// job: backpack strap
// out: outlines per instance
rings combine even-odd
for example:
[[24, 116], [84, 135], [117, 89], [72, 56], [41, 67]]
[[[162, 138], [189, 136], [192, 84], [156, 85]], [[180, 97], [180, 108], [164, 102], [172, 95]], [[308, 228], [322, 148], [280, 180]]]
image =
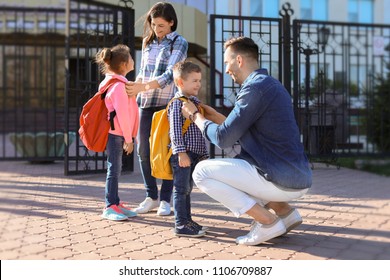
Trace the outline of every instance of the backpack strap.
[[179, 36], [180, 35], [177, 35], [172, 39], [170, 51], [172, 53], [173, 50], [173, 46], [176, 40]]
[[[114, 78], [112, 79], [110, 79], [107, 84], [103, 93], [101, 93], [101, 99], [104, 100], [107, 94], [107, 92], [112, 85], [117, 82], [122, 82], [121, 80]], [[116, 115], [116, 111], [114, 110], [109, 113], [110, 130], [115, 130], [114, 122], [114, 118]]]
[[[187, 131], [189, 127], [191, 124], [191, 120], [190, 120], [186, 118], [186, 119], [183, 125], [182, 130], [182, 135], [184, 135]], [[184, 97], [180, 97], [176, 98], [172, 98], [167, 105], [166, 110], [168, 110], [169, 105], [176, 99], [178, 99], [182, 101], [182, 102], [187, 101], [188, 101], [188, 98]], [[198, 109], [203, 116], [203, 109], [201, 108], [199, 109], [198, 107]]]
[[[186, 118], [186, 119], [183, 125], [182, 130], [182, 135], [184, 135], [187, 131], [189, 127], [191, 124], [191, 120], [190, 120]], [[168, 103], [166, 108], [166, 112], [168, 112], [168, 109], [171, 103], [176, 99], [178, 99], [182, 101], [182, 102], [187, 101], [188, 101], [188, 98], [184, 97], [181, 97], [177, 98], [172, 98]], [[172, 153], [172, 147], [170, 147], [167, 155], [169, 159], [171, 157]], [[200, 110], [201, 114], [203, 114], [203, 110], [201, 107]]]
[[[191, 120], [190, 120], [186, 118], [186, 119], [183, 125], [182, 130], [182, 134], [184, 135], [187, 131], [189, 127], [191, 124]], [[185, 101], [189, 100], [188, 99], [183, 97], [179, 97], [181, 98], [177, 98], [184, 102]]]

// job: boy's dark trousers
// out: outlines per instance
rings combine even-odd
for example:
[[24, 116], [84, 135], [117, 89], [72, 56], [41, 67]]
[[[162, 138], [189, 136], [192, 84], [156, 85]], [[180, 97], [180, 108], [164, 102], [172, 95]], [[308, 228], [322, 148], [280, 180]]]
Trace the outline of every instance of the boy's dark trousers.
[[187, 154], [191, 160], [191, 167], [180, 167], [178, 160], [178, 154], [172, 155], [170, 161], [173, 171], [173, 204], [175, 215], [175, 226], [182, 226], [192, 219], [191, 216], [191, 201], [190, 196], [193, 186], [192, 177], [192, 173], [196, 165], [202, 157], [195, 153], [191, 152], [187, 152]]

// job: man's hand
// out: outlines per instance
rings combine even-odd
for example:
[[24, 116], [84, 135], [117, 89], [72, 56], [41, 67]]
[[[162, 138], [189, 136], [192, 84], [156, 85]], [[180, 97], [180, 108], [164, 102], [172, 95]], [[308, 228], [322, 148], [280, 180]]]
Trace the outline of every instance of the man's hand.
[[199, 105], [203, 108], [204, 112], [204, 117], [209, 120], [210, 120], [215, 123], [220, 124], [222, 124], [226, 118], [224, 115], [216, 111], [215, 109], [208, 105], [202, 103]]

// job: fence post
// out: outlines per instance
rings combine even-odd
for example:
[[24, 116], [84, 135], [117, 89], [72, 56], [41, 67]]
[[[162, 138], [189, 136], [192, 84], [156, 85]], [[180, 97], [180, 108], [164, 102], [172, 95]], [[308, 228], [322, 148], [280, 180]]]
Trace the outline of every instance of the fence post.
[[283, 46], [283, 56], [282, 54], [283, 60], [283, 83], [285, 87], [291, 96], [291, 17], [294, 13], [293, 9], [291, 9], [291, 5], [287, 2], [287, 3], [283, 4], [282, 8], [279, 13], [282, 18], [282, 34], [281, 42]]

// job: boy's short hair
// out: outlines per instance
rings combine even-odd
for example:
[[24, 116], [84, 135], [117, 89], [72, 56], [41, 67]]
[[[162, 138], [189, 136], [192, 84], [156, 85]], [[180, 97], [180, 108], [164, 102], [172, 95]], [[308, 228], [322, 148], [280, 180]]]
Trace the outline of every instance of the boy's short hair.
[[177, 80], [179, 79], [183, 79], [183, 80], [187, 79], [188, 75], [193, 72], [200, 73], [201, 73], [201, 69], [200, 66], [190, 61], [183, 61], [175, 64], [173, 68], [173, 76], [176, 86], [177, 84]]

